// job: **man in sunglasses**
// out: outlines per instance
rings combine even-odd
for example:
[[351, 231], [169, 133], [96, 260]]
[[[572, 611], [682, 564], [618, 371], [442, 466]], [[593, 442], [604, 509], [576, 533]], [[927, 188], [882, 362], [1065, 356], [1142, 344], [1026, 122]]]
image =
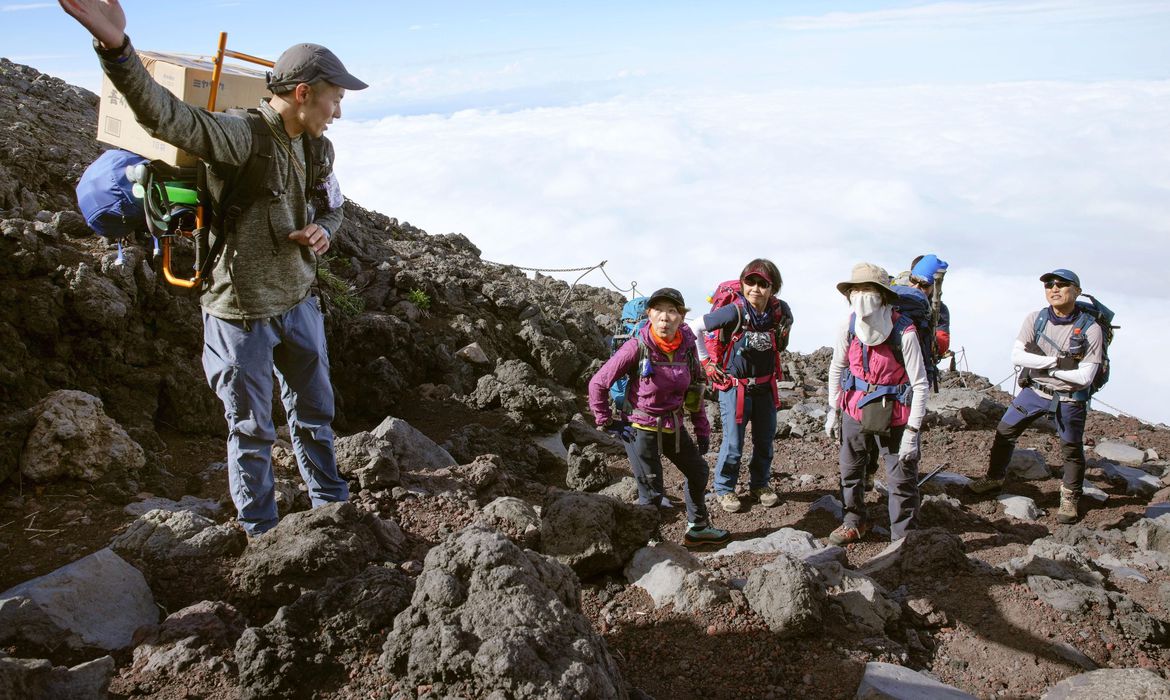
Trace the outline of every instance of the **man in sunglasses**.
[[1064, 461], [1064, 475], [1057, 521], [1066, 524], [1078, 522], [1080, 516], [1078, 509], [1086, 467], [1083, 444], [1083, 434], [1087, 411], [1088, 389], [1103, 361], [1103, 336], [1096, 323], [1078, 324], [1082, 312], [1076, 308], [1076, 301], [1081, 292], [1079, 277], [1068, 269], [1056, 269], [1040, 277], [1049, 306], [1027, 316], [1013, 345], [1012, 363], [1021, 368], [1020, 383], [1022, 389], [1012, 402], [998, 425], [989, 456], [987, 476], [969, 485], [970, 490], [978, 494], [995, 494], [1001, 489], [1016, 441], [1026, 428], [1042, 416], [1051, 416], [1056, 425]]

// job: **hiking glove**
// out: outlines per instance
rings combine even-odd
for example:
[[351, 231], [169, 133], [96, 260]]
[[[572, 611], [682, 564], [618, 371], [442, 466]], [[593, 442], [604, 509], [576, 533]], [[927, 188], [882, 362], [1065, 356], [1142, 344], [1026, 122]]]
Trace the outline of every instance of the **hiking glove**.
[[826, 416], [824, 428], [825, 434], [832, 439], [836, 441], [840, 441], [839, 416], [838, 411], [834, 409], [829, 411]]
[[716, 361], [711, 358], [707, 358], [702, 363], [704, 369], [707, 376], [715, 386], [721, 386], [727, 383], [728, 379], [726, 374]]
[[633, 441], [635, 435], [633, 428], [628, 421], [616, 421], [612, 420], [603, 426], [603, 430], [607, 433], [625, 443], [629, 443]]
[[710, 449], [710, 436], [701, 436], [696, 439], [696, 445], [701, 456], [708, 453]]
[[917, 462], [920, 456], [920, 434], [916, 431], [906, 429], [903, 434], [898, 454], [898, 459], [904, 463], [912, 463]]
[[1076, 358], [1070, 357], [1059, 357], [1055, 367], [1058, 370], [1074, 370], [1078, 368], [1079, 362]]
[[1041, 349], [1035, 341], [1030, 341], [1024, 345], [1024, 348], [1027, 353], [1038, 355], [1047, 355]]

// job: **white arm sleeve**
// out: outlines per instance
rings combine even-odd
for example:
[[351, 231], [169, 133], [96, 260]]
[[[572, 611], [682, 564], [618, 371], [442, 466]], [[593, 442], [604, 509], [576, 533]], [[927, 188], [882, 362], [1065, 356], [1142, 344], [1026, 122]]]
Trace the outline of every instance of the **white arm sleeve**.
[[1034, 369], [1047, 369], [1052, 367], [1057, 363], [1057, 358], [1053, 356], [1037, 355], [1026, 351], [1024, 343], [1017, 338], [1013, 344], [1011, 359], [1012, 363], [1016, 366]]
[[1081, 362], [1075, 370], [1058, 370], [1054, 369], [1050, 371], [1050, 375], [1055, 378], [1065, 381], [1083, 388], [1089, 385], [1094, 378], [1098, 369], [1098, 363]]
[[848, 323], [846, 322], [837, 334], [833, 349], [832, 359], [829, 368], [827, 391], [828, 391], [828, 407], [830, 411], [839, 410], [839, 398], [841, 390], [840, 384], [842, 375], [846, 367], [847, 362], [848, 340]]
[[701, 316], [689, 323], [689, 324], [695, 335], [697, 341], [696, 344], [697, 354], [700, 362], [706, 360], [709, 356], [704, 339], [704, 335], [706, 331], [703, 318], [705, 317]]
[[906, 370], [912, 389], [912, 399], [910, 413], [906, 424], [915, 429], [920, 428], [926, 413], [926, 406], [929, 384], [921, 350], [916, 333], [902, 333], [902, 347]]

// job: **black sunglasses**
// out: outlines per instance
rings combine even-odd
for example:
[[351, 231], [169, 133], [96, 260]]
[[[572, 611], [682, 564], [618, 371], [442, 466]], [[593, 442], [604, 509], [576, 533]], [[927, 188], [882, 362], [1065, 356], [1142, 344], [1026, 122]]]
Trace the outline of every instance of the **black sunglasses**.
[[1043, 283], [1044, 289], [1050, 289], [1054, 288], [1063, 289], [1071, 286], [1073, 284], [1071, 282], [1062, 280], [1048, 280]]

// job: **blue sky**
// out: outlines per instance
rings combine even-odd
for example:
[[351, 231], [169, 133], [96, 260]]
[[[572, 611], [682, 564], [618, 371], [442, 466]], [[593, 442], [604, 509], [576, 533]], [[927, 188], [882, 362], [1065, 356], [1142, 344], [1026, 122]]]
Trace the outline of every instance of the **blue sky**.
[[[859, 259], [880, 263], [896, 273], [919, 253], [934, 252], [953, 263], [946, 285], [957, 347], [966, 348], [970, 368], [997, 381], [1011, 373], [1008, 350], [1025, 312], [1043, 305], [1039, 273], [1067, 266], [1119, 313], [1113, 379], [1100, 399], [1146, 420], [1170, 422], [1170, 378], [1156, 349], [1170, 346], [1170, 329], [1162, 321], [1170, 293], [1162, 281], [1170, 258], [1170, 41], [1170, 0], [986, 2], [596, 2], [576, 4], [453, 2], [411, 3], [335, 2], [325, 17], [319, 3], [288, 2], [283, 17], [266, 17], [270, 3], [225, 3], [200, 17], [180, 3], [124, 2], [137, 47], [206, 54], [224, 29], [233, 48], [272, 58], [296, 40], [329, 44], [371, 88], [346, 96], [345, 118], [331, 127], [343, 188], [356, 202], [435, 233], [464, 232], [484, 251], [484, 258], [530, 267], [572, 267], [610, 260], [606, 268], [617, 282], [638, 281], [641, 291], [678, 286], [697, 309], [710, 289], [759, 254], [778, 262], [797, 319], [792, 345], [807, 352], [828, 343], [845, 307], [833, 287]], [[93, 90], [100, 82], [85, 33], [53, 3], [1, 4], [5, 56]], [[604, 285], [596, 272], [584, 281]]]

